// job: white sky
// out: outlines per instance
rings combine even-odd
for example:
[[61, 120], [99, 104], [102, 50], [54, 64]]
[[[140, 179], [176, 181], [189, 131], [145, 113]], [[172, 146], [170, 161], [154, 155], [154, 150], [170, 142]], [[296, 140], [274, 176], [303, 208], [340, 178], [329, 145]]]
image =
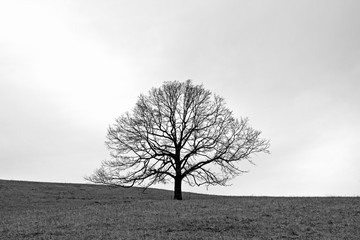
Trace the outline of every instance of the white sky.
[[234, 179], [231, 187], [184, 188], [188, 190], [213, 194], [295, 196], [360, 195], [360, 153], [356, 148], [360, 146], [360, 5], [360, 1], [309, 1], [219, 1], [90, 1], [86, 0], [38, 1], [0, 0], [0, 179], [28, 180], [58, 182], [84, 182], [83, 176], [91, 174], [108, 155], [104, 142], [107, 127], [116, 118], [133, 107], [140, 93], [145, 93], [153, 87], [159, 87], [164, 81], [193, 79], [195, 83], [203, 83], [204, 87], [223, 97], [236, 116], [249, 116], [252, 127], [263, 131], [263, 137], [271, 139], [271, 154], [254, 156], [255, 166], [243, 162], [244, 169], [250, 172]]

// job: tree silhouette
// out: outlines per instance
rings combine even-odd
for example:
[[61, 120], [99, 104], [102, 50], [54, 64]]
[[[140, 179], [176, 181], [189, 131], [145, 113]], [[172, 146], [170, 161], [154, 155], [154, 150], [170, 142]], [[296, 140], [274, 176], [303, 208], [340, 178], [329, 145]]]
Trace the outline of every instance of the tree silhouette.
[[110, 152], [111, 160], [105, 160], [99, 169], [95, 171], [93, 175], [85, 178], [91, 182], [126, 187], [137, 185], [148, 187], [156, 183], [174, 182], [174, 199], [182, 200], [182, 180], [191, 186], [210, 185], [226, 185], [227, 181], [243, 172], [236, 164], [245, 159], [251, 162], [250, 156], [256, 153], [263, 152], [268, 153], [269, 140], [259, 138], [260, 133], [249, 126], [247, 118], [235, 119], [230, 111], [225, 105], [224, 99], [204, 89], [202, 85], [194, 85], [190, 79], [184, 82], [172, 81], [166, 82], [159, 88], [152, 88], [148, 95], [141, 94], [132, 112], [128, 112], [116, 119], [115, 123], [108, 128], [106, 144]]

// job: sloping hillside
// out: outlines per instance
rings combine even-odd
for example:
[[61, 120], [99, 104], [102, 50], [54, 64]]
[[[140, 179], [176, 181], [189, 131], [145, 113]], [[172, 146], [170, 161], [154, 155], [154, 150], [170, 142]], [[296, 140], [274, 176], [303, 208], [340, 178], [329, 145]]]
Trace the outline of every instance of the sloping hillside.
[[184, 239], [211, 240], [224, 239], [228, 240], [243, 239], [360, 239], [360, 198], [344, 198], [340, 197], [318, 198], [250, 197], [226, 197], [185, 193], [183, 202], [172, 200], [172, 191], [149, 189], [144, 193], [138, 188], [127, 189], [121, 188], [112, 188], [97, 185], [44, 183], [0, 180], [0, 240], [37, 239], [74, 239], [78, 240], [87, 239], [134, 239]]

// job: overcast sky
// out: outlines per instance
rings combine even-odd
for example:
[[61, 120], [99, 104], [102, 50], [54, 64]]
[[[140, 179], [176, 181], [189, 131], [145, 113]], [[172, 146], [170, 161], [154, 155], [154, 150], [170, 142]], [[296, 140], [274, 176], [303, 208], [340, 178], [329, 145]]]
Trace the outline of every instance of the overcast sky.
[[261, 154], [253, 157], [256, 166], [244, 162], [241, 166], [250, 172], [233, 179], [230, 187], [184, 188], [192, 191], [213, 194], [242, 195], [305, 196], [360, 195], [360, 114], [360, 2], [343, 0], [291, 1], [208, 1], [91, 1], [87, 0], [29, 1], [0, 0], [0, 179], [82, 183], [84, 176], [92, 173], [109, 155], [104, 143], [107, 127], [120, 115], [133, 108], [139, 95], [159, 86], [165, 81], [190, 79], [224, 98], [236, 117], [249, 117], [251, 126], [262, 131], [262, 136], [271, 140], [271, 155]]

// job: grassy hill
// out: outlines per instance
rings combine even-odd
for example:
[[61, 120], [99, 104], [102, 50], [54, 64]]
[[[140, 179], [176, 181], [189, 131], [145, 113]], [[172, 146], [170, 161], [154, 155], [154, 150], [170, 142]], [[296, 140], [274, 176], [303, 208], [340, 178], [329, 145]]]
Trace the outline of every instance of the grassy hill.
[[141, 188], [126, 189], [86, 184], [63, 184], [0, 180], [0, 239], [199, 239], [331, 239], [360, 239], [360, 198], [329, 197], [323, 198], [247, 197], [229, 197], [184, 193], [184, 201], [172, 201], [173, 194], [170, 190], [148, 189], [144, 194]]

